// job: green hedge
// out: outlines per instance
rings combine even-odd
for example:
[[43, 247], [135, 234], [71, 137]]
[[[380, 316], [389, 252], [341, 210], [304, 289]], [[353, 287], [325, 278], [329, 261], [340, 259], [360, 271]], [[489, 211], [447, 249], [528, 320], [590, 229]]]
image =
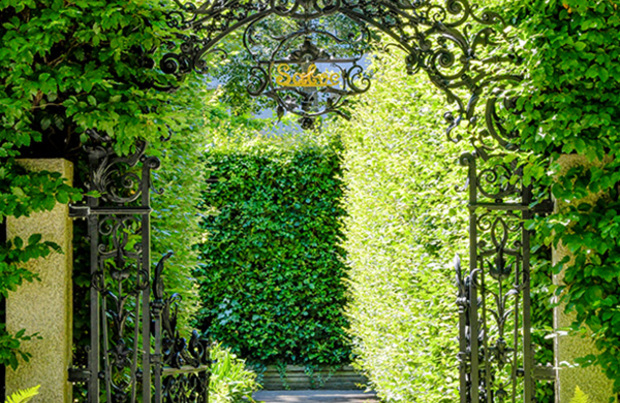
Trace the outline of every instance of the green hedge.
[[204, 218], [205, 242], [199, 247], [204, 261], [199, 271], [203, 306], [199, 313], [201, 326], [215, 339], [232, 348], [235, 353], [254, 362], [265, 364], [277, 363], [294, 364], [338, 364], [348, 362], [350, 351], [343, 329], [348, 325], [341, 311], [346, 299], [343, 279], [348, 274], [343, 260], [344, 252], [339, 245], [342, 239], [341, 220], [344, 214], [341, 202], [342, 193], [341, 168], [337, 152], [329, 146], [306, 144], [289, 145], [276, 141], [259, 141], [214, 149], [206, 156], [210, 170], [209, 189], [204, 198]]
[[467, 144], [453, 144], [446, 139], [442, 117], [445, 105], [424, 76], [406, 76], [402, 55], [384, 55], [374, 66], [379, 73], [372, 88], [357, 107], [352, 121], [342, 123], [333, 129], [342, 139], [344, 154], [344, 181], [347, 188], [346, 248], [351, 268], [352, 301], [348, 308], [357, 366], [366, 373], [379, 396], [389, 402], [456, 402], [458, 374], [456, 356], [457, 350], [458, 312], [455, 302], [456, 288], [454, 284], [455, 273], [450, 262], [458, 251], [464, 258], [467, 245], [466, 195], [455, 191], [455, 187], [466, 184], [466, 173], [458, 165], [458, 156], [467, 149]]

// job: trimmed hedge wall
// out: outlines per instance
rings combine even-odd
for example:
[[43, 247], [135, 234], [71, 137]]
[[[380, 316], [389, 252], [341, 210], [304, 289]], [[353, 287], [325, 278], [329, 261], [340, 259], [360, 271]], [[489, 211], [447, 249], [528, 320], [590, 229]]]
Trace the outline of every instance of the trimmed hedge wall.
[[200, 326], [215, 339], [232, 348], [234, 352], [254, 362], [265, 364], [277, 363], [310, 365], [341, 364], [349, 361], [350, 349], [344, 333], [348, 323], [341, 312], [346, 301], [344, 279], [348, 271], [343, 261], [344, 251], [339, 245], [342, 239], [341, 219], [344, 215], [341, 199], [342, 195], [341, 168], [337, 152], [330, 146], [305, 145], [293, 147], [259, 142], [251, 145], [217, 148], [207, 155], [207, 163], [211, 168], [209, 183], [211, 189], [205, 194], [203, 227], [206, 232], [205, 241], [200, 247], [204, 262], [199, 271], [203, 306], [199, 315]]
[[465, 185], [467, 173], [457, 165], [458, 157], [469, 147], [465, 142], [454, 144], [446, 139], [441, 111], [445, 110], [442, 97], [438, 97], [424, 75], [408, 76], [403, 66], [403, 55], [384, 55], [372, 65], [378, 73], [374, 85], [358, 104], [351, 122], [342, 122], [332, 130], [342, 138], [344, 175], [347, 191], [346, 248], [351, 269], [351, 286], [352, 300], [347, 310], [351, 323], [351, 332], [356, 359], [354, 364], [364, 371], [380, 398], [386, 402], [454, 402], [458, 400], [458, 368], [457, 355], [458, 311], [455, 301], [456, 291], [452, 261], [457, 251], [465, 259], [468, 236], [466, 194], [456, 192], [455, 187]]

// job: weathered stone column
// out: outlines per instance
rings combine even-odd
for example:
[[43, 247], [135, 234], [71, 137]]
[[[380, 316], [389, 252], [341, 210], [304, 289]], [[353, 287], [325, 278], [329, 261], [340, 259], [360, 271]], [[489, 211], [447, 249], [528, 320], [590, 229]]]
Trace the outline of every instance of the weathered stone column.
[[[569, 327], [575, 319], [575, 314], [565, 314], [566, 304], [561, 304], [554, 309], [554, 328], [556, 336], [554, 345], [555, 355], [555, 367], [557, 371], [555, 389], [556, 387], [556, 403], [569, 403], [575, 395], [577, 385], [589, 398], [588, 403], [608, 403], [610, 398], [614, 396], [612, 389], [613, 383], [602, 372], [599, 366], [593, 366], [585, 368], [575, 366], [575, 359], [590, 354], [596, 353], [597, 350], [591, 338], [568, 334], [564, 332], [558, 332], [558, 329]], [[562, 155], [558, 161], [564, 172], [575, 166], [588, 166], [592, 165], [585, 157], [574, 155]], [[567, 256], [571, 258], [570, 266], [573, 260], [571, 252], [560, 243], [553, 251], [553, 264], [557, 263]], [[575, 202], [579, 204], [584, 203], [594, 204], [602, 194], [594, 194]], [[565, 273], [554, 276], [554, 284], [562, 285]], [[560, 210], [566, 206], [563, 201], [556, 201], [556, 210]]]
[[[71, 361], [72, 349], [72, 223], [69, 218], [67, 205], [57, 204], [53, 211], [33, 214], [29, 217], [7, 219], [7, 235], [9, 239], [18, 236], [26, 242], [32, 234], [39, 233], [43, 235], [43, 240], [57, 243], [63, 250], [64, 254], [54, 252], [45, 259], [38, 259], [28, 263], [28, 268], [39, 275], [40, 281], [25, 283], [7, 298], [7, 329], [13, 333], [25, 328], [27, 334], [37, 333], [42, 339], [22, 342], [22, 350], [33, 355], [29, 362], [20, 362], [17, 371], [7, 369], [6, 380], [8, 394], [20, 389], [41, 385], [40, 394], [32, 402], [51, 403], [71, 403], [72, 386], [67, 380], [67, 372]], [[35, 171], [45, 170], [60, 173], [71, 182], [73, 178], [73, 166], [69, 161], [58, 159], [28, 159], [20, 162], [25, 168]]]

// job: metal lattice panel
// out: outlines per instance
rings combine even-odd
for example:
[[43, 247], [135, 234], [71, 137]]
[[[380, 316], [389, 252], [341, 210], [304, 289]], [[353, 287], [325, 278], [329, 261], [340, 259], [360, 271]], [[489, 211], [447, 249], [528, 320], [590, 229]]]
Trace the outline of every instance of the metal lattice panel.
[[87, 206], [71, 206], [73, 218], [87, 218], [90, 244], [90, 340], [87, 369], [70, 369], [70, 381], [87, 383], [89, 403], [104, 401], [123, 403], [172, 401], [181, 402], [184, 397], [191, 397], [192, 402], [208, 402], [209, 363], [208, 342], [194, 333], [188, 343], [176, 329], [176, 307], [178, 297], [165, 295], [162, 274], [165, 260], [172, 254], [167, 255], [158, 263], [152, 280], [150, 265], [150, 212], [151, 171], [160, 166], [158, 158], [145, 156], [146, 143], [138, 141], [132, 154], [125, 157], [116, 156], [111, 140], [90, 132], [92, 145], [87, 148], [89, 159], [89, 175], [88, 190], [99, 194], [88, 197]]

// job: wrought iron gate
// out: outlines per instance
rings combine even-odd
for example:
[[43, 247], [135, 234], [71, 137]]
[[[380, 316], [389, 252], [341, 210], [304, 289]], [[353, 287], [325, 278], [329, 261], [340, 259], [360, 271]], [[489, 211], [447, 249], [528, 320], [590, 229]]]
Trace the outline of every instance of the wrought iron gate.
[[[346, 114], [341, 109], [347, 96], [366, 92], [371, 82], [361, 62], [378, 36], [371, 33], [379, 31], [394, 41], [388, 45], [404, 50], [406, 70], [411, 74], [425, 71], [432, 83], [458, 108], [445, 116], [450, 140], [461, 139], [453, 130], [467, 122], [471, 142], [480, 150], [488, 150], [491, 142], [506, 150], [516, 151], [519, 134], [502, 127], [501, 113], [511, 113], [515, 101], [504, 91], [522, 79], [517, 56], [511, 53], [517, 42], [506, 34], [507, 25], [499, 14], [482, 8], [468, 0], [444, 0], [442, 6], [429, 1], [347, 0], [240, 1], [236, 0], [174, 2], [178, 5], [167, 14], [169, 26], [177, 31], [178, 48], [167, 41], [159, 66], [162, 72], [181, 77], [193, 71], [206, 73], [211, 55], [228, 55], [221, 40], [236, 31], [243, 31], [243, 47], [253, 63], [248, 83], [249, 94], [273, 99], [279, 116], [287, 111], [300, 116], [303, 128], [311, 127], [314, 117], [328, 113]], [[88, 369], [74, 376], [88, 381], [90, 402], [98, 401], [101, 383], [108, 401], [133, 401], [153, 393], [157, 402], [170, 389], [196, 383], [204, 387], [205, 377], [162, 382], [163, 364], [173, 363], [177, 367], [190, 362], [196, 370], [206, 363], [205, 345], [195, 335], [188, 351], [177, 355], [183, 362], [169, 361], [166, 340], [178, 337], [171, 326], [173, 298], [165, 298], [160, 276], [151, 282], [149, 247], [149, 205], [150, 173], [160, 162], [143, 155], [145, 145], [140, 143], [132, 157], [118, 158], [108, 146], [96, 145], [90, 149], [90, 190], [97, 190], [101, 196], [89, 198], [88, 205], [73, 211], [77, 216], [88, 217], [91, 246], [91, 346]], [[457, 260], [460, 316], [460, 402], [532, 402], [535, 371], [530, 331], [530, 235], [522, 223], [533, 216], [531, 189], [512, 181], [519, 173], [518, 167], [500, 162], [478, 167], [483, 158], [470, 154], [461, 159], [469, 168], [470, 247], [469, 270], [464, 274]], [[317, 64], [335, 69], [320, 73]]]
[[472, 154], [466, 154], [461, 157], [461, 164], [468, 167], [468, 182], [470, 215], [469, 232], [470, 236], [469, 273], [463, 273], [459, 257], [455, 259], [459, 292], [457, 302], [459, 309], [459, 321], [460, 403], [488, 402], [534, 402], [534, 379], [549, 380], [551, 374], [541, 368], [535, 368], [531, 332], [530, 275], [530, 233], [524, 226], [524, 221], [532, 218], [534, 213], [549, 211], [550, 203], [542, 203], [535, 209], [530, 206], [532, 199], [532, 188], [524, 186], [521, 180], [514, 183], [515, 178], [522, 178], [522, 173], [516, 165], [486, 161], [488, 168], [478, 167], [483, 160]]
[[208, 342], [194, 332], [189, 342], [182, 338], [176, 328], [178, 297], [165, 295], [162, 273], [165, 261], [173, 254], [168, 252], [157, 265], [152, 278], [150, 250], [150, 212], [151, 171], [160, 167], [159, 159], [144, 155], [146, 142], [138, 142], [133, 153], [126, 157], [116, 156], [111, 140], [90, 132], [93, 143], [87, 150], [89, 161], [89, 182], [87, 186], [92, 195], [84, 206], [71, 206], [71, 217], [87, 219], [90, 245], [90, 340], [87, 369], [70, 369], [70, 381], [87, 383], [89, 402], [208, 402], [209, 364]]

